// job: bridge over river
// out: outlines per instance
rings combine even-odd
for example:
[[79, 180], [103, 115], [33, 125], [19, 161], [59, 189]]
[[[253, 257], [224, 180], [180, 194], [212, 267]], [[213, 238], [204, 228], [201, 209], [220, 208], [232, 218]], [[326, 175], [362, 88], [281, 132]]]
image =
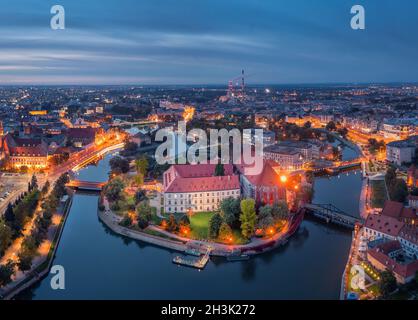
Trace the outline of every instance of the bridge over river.
[[81, 181], [83, 180], [71, 180], [70, 182], [66, 184], [67, 187], [72, 188], [79, 190], [92, 191], [101, 191], [105, 184], [105, 182]]
[[363, 221], [362, 219], [346, 213], [338, 208], [331, 204], [305, 204], [305, 208], [306, 208], [308, 212], [319, 218], [324, 220], [329, 223], [333, 223], [341, 226], [349, 228], [353, 228], [358, 223], [362, 223]]

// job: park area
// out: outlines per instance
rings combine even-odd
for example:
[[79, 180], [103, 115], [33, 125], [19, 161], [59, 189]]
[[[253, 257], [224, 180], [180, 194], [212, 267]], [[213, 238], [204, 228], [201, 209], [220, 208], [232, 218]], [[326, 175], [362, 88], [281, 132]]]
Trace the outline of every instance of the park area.
[[371, 204], [373, 208], [383, 208], [384, 204], [387, 199], [387, 193], [386, 189], [385, 182], [384, 180], [370, 180], [371, 192]]

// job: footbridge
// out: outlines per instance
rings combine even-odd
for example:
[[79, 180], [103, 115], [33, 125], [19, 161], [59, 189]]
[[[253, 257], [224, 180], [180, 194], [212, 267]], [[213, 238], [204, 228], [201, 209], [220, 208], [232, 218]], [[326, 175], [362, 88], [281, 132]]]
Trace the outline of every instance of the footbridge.
[[66, 184], [67, 187], [79, 190], [92, 191], [101, 191], [103, 188], [105, 184], [104, 182], [83, 181], [81, 180], [71, 180], [70, 182]]

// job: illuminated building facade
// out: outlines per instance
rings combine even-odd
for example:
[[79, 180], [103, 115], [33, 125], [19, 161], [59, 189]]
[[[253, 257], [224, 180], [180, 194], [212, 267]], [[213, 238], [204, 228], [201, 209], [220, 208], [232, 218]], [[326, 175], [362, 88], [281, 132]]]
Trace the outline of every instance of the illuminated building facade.
[[23, 167], [26, 167], [31, 170], [44, 169], [48, 166], [48, 146], [42, 139], [36, 138], [25, 138], [12, 136], [10, 133], [3, 137], [2, 148], [5, 155], [7, 166], [12, 168], [19, 169]]
[[214, 176], [216, 165], [208, 164], [199, 164], [197, 165], [173, 165], [165, 172], [163, 177], [164, 183], [164, 210], [169, 213], [180, 212], [201, 212], [217, 210], [221, 201], [229, 197], [240, 198], [240, 185], [238, 175], [233, 174], [233, 165], [224, 165], [224, 176]]

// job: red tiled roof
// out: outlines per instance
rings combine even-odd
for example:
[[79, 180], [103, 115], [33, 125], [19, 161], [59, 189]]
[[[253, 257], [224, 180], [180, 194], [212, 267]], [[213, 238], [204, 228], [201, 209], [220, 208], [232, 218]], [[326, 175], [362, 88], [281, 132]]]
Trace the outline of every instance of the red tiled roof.
[[384, 265], [390, 270], [404, 278], [408, 278], [414, 275], [418, 270], [418, 259], [411, 262], [406, 264], [402, 264], [393, 259], [389, 257], [389, 253], [401, 249], [400, 241], [390, 241], [376, 247], [368, 250], [368, 255], [369, 255], [378, 261], [383, 265]]
[[386, 201], [385, 203], [381, 214], [385, 216], [387, 216], [395, 218], [399, 218], [401, 215], [403, 207], [403, 204], [398, 202], [392, 201]]
[[397, 236], [404, 225], [404, 223], [392, 217], [383, 215], [375, 215], [371, 214], [373, 215], [369, 215], [365, 223], [365, 227], [366, 227], [391, 236]]
[[87, 138], [93, 139], [95, 136], [97, 129], [95, 128], [88, 127], [86, 128], [69, 128], [67, 131], [67, 136], [70, 138], [78, 138], [89, 139]]
[[235, 190], [240, 189], [240, 185], [239, 180], [237, 175], [233, 175], [231, 176], [223, 176], [201, 177], [196, 177], [190, 178], [186, 177], [176, 177], [174, 181], [168, 186], [165, 192], [170, 193], [200, 192], [210, 191], [214, 191]]
[[[274, 168], [275, 166], [279, 166], [273, 161], [264, 161], [263, 168], [262, 172], [260, 174], [256, 175], [245, 175], [245, 176], [249, 181], [252, 185], [259, 186], [278, 186], [280, 182], [280, 178], [279, 175]], [[238, 166], [239, 169], [243, 174], [245, 166], [244, 165], [240, 165], [241, 166]]]
[[48, 148], [46, 143], [42, 139], [28, 138], [14, 137], [8, 133], [4, 139], [4, 148], [10, 155], [15, 156], [42, 156], [44, 157], [48, 155]]
[[381, 215], [398, 219], [407, 218], [405, 219], [410, 219], [417, 218], [416, 210], [412, 208], [405, 208], [402, 203], [397, 202], [393, 201], [386, 201], [383, 209]]
[[[214, 175], [216, 166], [215, 164], [198, 164], [194, 165], [173, 165], [173, 167], [180, 177], [186, 178], [199, 177], [210, 177]], [[233, 175], [233, 166], [230, 164], [224, 164], [224, 174], [227, 175]]]

